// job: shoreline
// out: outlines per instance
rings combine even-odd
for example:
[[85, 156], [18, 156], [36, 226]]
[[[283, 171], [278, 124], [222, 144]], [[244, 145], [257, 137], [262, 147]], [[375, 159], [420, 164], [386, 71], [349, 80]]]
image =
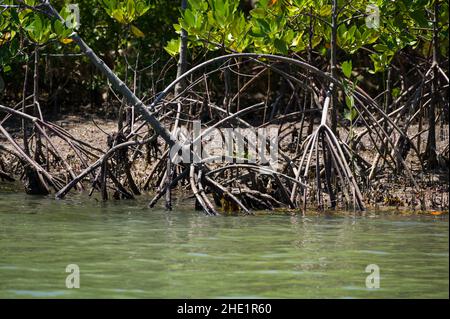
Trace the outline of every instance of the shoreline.
[[[354, 210], [336, 209], [334, 210], [329, 208], [321, 210], [316, 209], [313, 207], [308, 207], [304, 213], [301, 209], [276, 208], [272, 210], [259, 210], [251, 211], [252, 214], [248, 215], [241, 212], [227, 212], [219, 210], [220, 215], [225, 216], [265, 216], [270, 215], [312, 217], [364, 217], [368, 218], [377, 217], [433, 217], [443, 219], [448, 219], [450, 212], [429, 209], [427, 210], [413, 210], [407, 207], [383, 206], [368, 206], [365, 211], [360, 212]], [[53, 194], [45, 195], [28, 195], [20, 188], [24, 188], [17, 181], [12, 183], [4, 182], [0, 181], [0, 195], [17, 193], [34, 199], [57, 200]], [[111, 204], [133, 202], [137, 203], [150, 211], [153, 209], [165, 209], [162, 204], [152, 208], [145, 207], [155, 194], [149, 192], [133, 199], [109, 200], [105, 202]], [[173, 191], [172, 193], [174, 200], [173, 210], [179, 211], [179, 208], [185, 207], [184, 203], [188, 202], [193, 205], [191, 211], [195, 211], [192, 197], [183, 192]], [[88, 192], [74, 192], [62, 201], [73, 199], [102, 203], [102, 199], [97, 196], [89, 196]]]
[[[419, 177], [418, 185], [421, 189], [414, 191], [410, 182], [403, 176], [393, 176], [385, 173], [381, 178], [373, 179], [370, 189], [362, 189], [363, 197], [368, 211], [391, 210], [409, 212], [428, 212], [431, 216], [434, 211], [437, 215], [448, 214], [449, 203], [448, 182], [448, 172], [442, 171], [438, 172], [429, 172]], [[113, 135], [117, 130], [117, 123], [112, 120], [107, 120], [99, 118], [93, 118], [89, 119], [78, 116], [67, 116], [54, 122], [76, 138], [92, 146], [104, 151], [108, 149], [108, 134]], [[138, 185], [142, 185], [146, 182], [147, 174], [154, 169], [154, 165], [142, 156], [132, 162], [133, 176]], [[73, 152], [65, 142], [55, 136], [50, 136], [51, 141], [69, 164], [76, 174], [82, 171], [82, 167], [74, 159]], [[17, 167], [14, 171], [14, 161], [0, 150], [0, 155], [3, 155], [3, 164], [8, 172], [17, 173]], [[369, 145], [366, 149], [358, 151], [363, 159], [370, 161], [372, 155], [369, 149], [370, 141], [362, 144]], [[407, 158], [407, 162], [412, 168], [418, 165], [416, 156], [411, 151]], [[11, 148], [10, 144], [0, 137], [0, 141], [4, 147]], [[445, 146], [445, 141], [438, 141], [438, 147], [442, 150]], [[14, 138], [21, 145], [22, 141], [18, 132]], [[16, 181], [20, 184], [20, 176], [13, 174]], [[58, 172], [63, 176], [67, 171], [62, 170]], [[291, 211], [285, 208], [279, 208], [280, 210]], [[152, 192], [143, 190], [146, 194]], [[175, 188], [173, 194], [178, 193]], [[155, 193], [157, 188], [153, 186]], [[24, 190], [23, 186], [18, 188]], [[89, 189], [89, 184], [85, 183]], [[0, 184], [2, 180], [0, 175]]]

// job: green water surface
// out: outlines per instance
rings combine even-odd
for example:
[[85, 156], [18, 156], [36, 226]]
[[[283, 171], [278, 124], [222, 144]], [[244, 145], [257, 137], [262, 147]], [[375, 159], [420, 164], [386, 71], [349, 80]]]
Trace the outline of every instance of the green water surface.
[[[0, 297], [9, 298], [304, 298], [449, 298], [449, 226], [447, 218], [425, 217], [390, 217], [377, 215], [334, 217], [309, 217], [278, 215], [254, 216], [230, 216], [208, 217], [192, 209], [193, 204], [184, 202], [170, 213], [160, 209], [144, 209], [147, 201], [112, 201], [104, 203], [79, 196], [57, 201], [50, 197], [35, 197], [13, 192], [0, 192]], [[380, 289], [366, 289], [366, 267], [370, 264], [378, 265], [380, 272]], [[77, 264], [80, 270], [80, 289], [66, 289], [67, 264]]]

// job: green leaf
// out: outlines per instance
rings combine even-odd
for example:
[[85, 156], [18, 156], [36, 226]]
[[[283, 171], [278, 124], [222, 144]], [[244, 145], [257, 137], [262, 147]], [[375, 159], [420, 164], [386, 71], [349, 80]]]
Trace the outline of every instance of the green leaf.
[[261, 31], [265, 33], [266, 34], [270, 33], [270, 25], [267, 23], [268, 22], [262, 19], [258, 19], [256, 20], [259, 27]]
[[386, 45], [382, 44], [376, 44], [372, 47], [377, 51], [380, 52], [384, 52], [389, 50], [389, 49]]
[[330, 16], [332, 12], [332, 5], [325, 5], [321, 6], [321, 7], [319, 11], [319, 15], [324, 17], [326, 16]]
[[350, 95], [349, 97], [348, 94], [345, 98], [347, 108], [350, 109], [352, 109], [354, 106], [354, 100], [353, 96]]
[[136, 2], [136, 7], [135, 11], [138, 16], [141, 16], [145, 14], [150, 8], [150, 6], [145, 3], [147, 2], [140, 0]]
[[140, 29], [133, 25], [132, 24], [130, 28], [131, 30], [131, 31], [136, 37], [141, 38], [145, 36], [145, 35]]
[[101, 0], [102, 7], [104, 8], [108, 15], [112, 16], [112, 12], [117, 8], [117, 4], [116, 0]]
[[250, 13], [252, 17], [257, 18], [263, 18], [265, 17], [267, 13], [266, 12], [263, 8], [256, 8], [252, 10], [251, 9]]
[[319, 44], [321, 43], [322, 39], [322, 37], [318, 36], [313, 36], [311, 46], [312, 44], [313, 49], [314, 48]]
[[415, 9], [417, 10], [413, 10], [409, 12], [410, 15], [413, 20], [421, 27], [428, 27], [428, 22], [426, 17], [425, 12], [422, 8], [422, 10]]
[[30, 24], [25, 27], [25, 30], [29, 32], [30, 33], [37, 34], [41, 32], [42, 30], [42, 22], [41, 18], [37, 15], [36, 16], [35, 14], [34, 19]]
[[122, 24], [126, 24], [126, 23], [123, 12], [119, 9], [117, 9], [112, 12], [112, 17], [117, 21]]
[[288, 48], [287, 43], [280, 39], [275, 39], [274, 41], [274, 45], [278, 52], [282, 53], [283, 54], [287, 54], [288, 52]]
[[344, 74], [347, 78], [350, 78], [352, 74], [352, 61], [350, 60], [342, 63], [342, 70]]
[[53, 22], [53, 26], [55, 33], [59, 36], [63, 36], [65, 29], [61, 21], [59, 20], [55, 20], [54, 24]]
[[172, 57], [174, 57], [179, 54], [180, 44], [180, 40], [181, 39], [178, 38], [170, 40], [164, 48]]
[[11, 8], [13, 9], [10, 9], [11, 14], [11, 18], [14, 23], [16, 24], [20, 24], [20, 21], [19, 16], [16, 9], [15, 8]]
[[183, 18], [184, 21], [188, 27], [187, 29], [188, 29], [195, 26], [195, 18], [194, 14], [191, 9], [187, 9], [184, 11]]
[[128, 0], [127, 3], [127, 14], [130, 18], [134, 18], [135, 14], [135, 4], [134, 0]]
[[358, 26], [354, 25], [348, 30], [347, 37], [348, 37], [350, 42], [353, 42], [354, 40], [354, 36], [357, 29], [357, 27]]
[[344, 116], [344, 118], [352, 122], [353, 121], [357, 118], [358, 114], [357, 110], [354, 108], [351, 109], [347, 111], [345, 111]]
[[393, 88], [391, 93], [392, 95], [392, 97], [397, 98], [399, 95], [400, 97], [401, 89], [397, 87], [396, 87], [394, 88]]
[[189, 7], [196, 11], [205, 11], [208, 7], [208, 5], [206, 1], [202, 0], [189, 0], [188, 3], [189, 3]]

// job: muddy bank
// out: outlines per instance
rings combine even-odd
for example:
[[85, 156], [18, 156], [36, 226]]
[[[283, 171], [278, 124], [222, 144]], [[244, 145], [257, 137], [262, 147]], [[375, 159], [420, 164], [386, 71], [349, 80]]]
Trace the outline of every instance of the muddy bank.
[[[447, 213], [449, 206], [449, 198], [448, 169], [442, 168], [424, 173], [420, 172], [420, 162], [414, 152], [409, 152], [405, 160], [408, 166], [414, 174], [418, 187], [413, 187], [413, 183], [401, 174], [380, 174], [368, 185], [362, 183], [361, 188], [368, 211], [384, 211], [396, 214], [417, 214], [423, 213], [437, 216]], [[75, 116], [68, 116], [55, 123], [63, 128], [76, 139], [88, 144], [92, 147], [93, 159], [98, 158], [109, 149], [108, 142], [109, 138], [117, 132], [117, 123], [113, 121], [99, 118], [93, 118], [89, 120]], [[160, 186], [157, 180], [152, 180], [156, 166], [163, 153], [164, 145], [163, 141], [157, 141], [151, 148], [147, 145], [137, 150], [140, 154], [131, 162], [133, 178], [139, 188], [143, 190], [143, 195], [151, 194], [158, 190]], [[11, 144], [2, 136], [0, 136], [0, 170], [3, 174], [0, 178], [4, 184], [8, 182], [12, 185], [16, 188], [20, 187], [20, 180], [24, 173], [16, 158], [7, 152], [12, 149]], [[76, 159], [70, 145], [54, 135], [49, 135], [51, 143], [56, 147], [63, 158], [68, 162], [76, 175], [84, 169]], [[357, 150], [360, 157], [369, 164], [375, 155], [372, 142], [364, 136], [360, 144], [365, 146]], [[443, 154], [448, 143], [448, 127], [444, 127], [437, 142], [438, 154]], [[284, 138], [279, 148], [288, 153], [290, 145], [294, 142], [292, 138]], [[67, 170], [62, 166], [55, 165], [53, 169], [60, 176], [68, 181]], [[407, 133], [412, 136], [417, 135], [419, 127], [412, 125]], [[20, 131], [14, 136], [16, 142], [21, 145]], [[281, 209], [277, 212], [296, 213], [298, 210], [285, 210]], [[179, 187], [173, 191], [179, 194], [183, 194], [183, 189]], [[355, 126], [354, 131], [357, 135], [362, 129]], [[426, 140], [426, 132], [420, 135], [422, 140]], [[87, 190], [90, 186], [87, 178], [85, 184]], [[341, 128], [342, 133], [346, 133], [344, 128]], [[17, 180], [13, 184], [11, 178]], [[329, 204], [325, 201], [325, 207]]]

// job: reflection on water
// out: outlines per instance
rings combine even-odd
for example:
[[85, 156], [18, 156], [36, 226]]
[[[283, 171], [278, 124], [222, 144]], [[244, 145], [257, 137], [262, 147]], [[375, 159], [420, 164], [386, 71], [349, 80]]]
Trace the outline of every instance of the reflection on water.
[[[243, 298], [449, 298], [448, 219], [437, 218], [375, 217], [312, 217], [290, 216], [208, 217], [191, 210], [192, 205], [184, 203], [172, 212], [143, 209], [145, 202], [129, 201], [103, 203], [80, 197], [59, 201], [52, 199], [5, 192], [0, 194], [0, 297], [15, 298], [87, 298], [91, 297], [146, 298], [211, 298], [230, 297]], [[368, 289], [365, 285], [366, 276], [365, 269], [370, 263], [380, 266], [381, 278], [381, 289]], [[78, 264], [81, 274], [80, 289], [65, 289], [66, 269], [67, 264]]]

